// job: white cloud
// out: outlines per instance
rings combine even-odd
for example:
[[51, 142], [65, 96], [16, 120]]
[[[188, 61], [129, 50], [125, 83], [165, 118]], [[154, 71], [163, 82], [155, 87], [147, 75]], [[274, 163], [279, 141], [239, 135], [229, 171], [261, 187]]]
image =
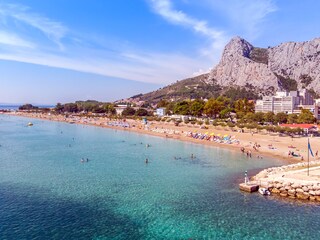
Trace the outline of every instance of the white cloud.
[[208, 38], [209, 44], [205, 47], [200, 49], [200, 54], [204, 57], [206, 57], [208, 61], [212, 61], [211, 64], [216, 63], [220, 57], [222, 51], [225, 45], [230, 38], [224, 31], [218, 30], [212, 27], [210, 27], [206, 21], [198, 19], [188, 15], [182, 11], [178, 10], [175, 10], [173, 4], [171, 0], [150, 0], [151, 5], [154, 11], [165, 19], [169, 22], [175, 24], [184, 26], [189, 28], [193, 30], [194, 32], [199, 33]]
[[[13, 19], [19, 21], [40, 31], [48, 38], [59, 45], [59, 49], [49, 47], [48, 43], [44, 43], [30, 34], [26, 37], [33, 40], [32, 43], [15, 34], [10, 34], [6, 31], [0, 32], [0, 59], [14, 61], [23, 62], [78, 71], [97, 74], [105, 76], [151, 83], [160, 84], [167, 84], [173, 81], [187, 77], [204, 65], [203, 61], [193, 56], [186, 56], [172, 52], [168, 53], [163, 53], [146, 51], [135, 46], [128, 46], [125, 42], [117, 41], [104, 43], [104, 41], [96, 41], [94, 37], [90, 40], [81, 37], [72, 35], [63, 24], [49, 19], [32, 12], [29, 8], [19, 5], [8, 5], [0, 4], [0, 26], [10, 28], [10, 24], [8, 20]], [[207, 27], [205, 23], [192, 20], [195, 30], [214, 37], [218, 34]], [[60, 51], [62, 44], [62, 39], [66, 39], [66, 42], [76, 42], [76, 44], [65, 44], [64, 51]], [[94, 47], [97, 43], [99, 46], [99, 51]], [[187, 17], [184, 21], [189, 21]], [[23, 32], [19, 35], [23, 36]]]
[[213, 39], [218, 39], [220, 38], [225, 34], [221, 31], [219, 31], [209, 27], [206, 21], [200, 20], [197, 19], [189, 16], [183, 12], [181, 11], [175, 10], [171, 1], [169, 0], [151, 0], [152, 6], [155, 12], [163, 17], [168, 21], [175, 24], [183, 25], [187, 27], [191, 27], [194, 31], [201, 33], [212, 38]]
[[244, 31], [243, 34], [250, 39], [254, 39], [258, 37], [261, 31], [264, 31], [261, 27], [262, 23], [266, 20], [266, 18], [269, 14], [274, 12], [278, 10], [276, 5], [273, 0], [227, 0], [229, 1], [222, 0], [218, 0], [214, 1], [210, 0], [205, 1], [206, 6], [210, 7], [214, 10], [217, 10], [224, 13], [222, 14], [227, 17], [232, 23], [238, 31]]
[[199, 70], [192, 73], [192, 76], [197, 76], [202, 74], [209, 73], [211, 70], [211, 68], [210, 68], [206, 70], [200, 68]]
[[13, 4], [6, 4], [0, 3], [0, 17], [2, 20], [2, 27], [7, 27], [7, 19], [12, 19], [19, 22], [23, 23], [36, 29], [40, 31], [49, 39], [58, 45], [60, 49], [63, 49], [63, 45], [61, 41], [66, 34], [68, 30], [64, 25], [56, 21], [47, 18], [35, 13], [31, 12], [29, 8], [23, 5]]
[[176, 54], [167, 54], [151, 52], [150, 53], [142, 52], [129, 52], [131, 53], [114, 52], [114, 56], [110, 58], [102, 53], [99, 56], [91, 54], [89, 50], [84, 53], [79, 53], [74, 56], [66, 56], [54, 54], [50, 54], [37, 51], [32, 51], [16, 50], [9, 53], [0, 53], [0, 59], [14, 61], [23, 62], [47, 66], [73, 70], [83, 72], [98, 74], [104, 76], [119, 78], [157, 84], [168, 84], [175, 80], [181, 79], [190, 76], [195, 70], [203, 66], [203, 61]]
[[11, 33], [4, 31], [0, 31], [0, 44], [2, 44], [21, 47], [33, 48], [35, 47], [33, 43], [27, 41], [12, 33]]
[[226, 19], [226, 22], [231, 21], [232, 25], [236, 26], [233, 30], [229, 29], [225, 31], [219, 30], [209, 25], [208, 21], [201, 20], [191, 16], [180, 10], [175, 9], [172, 0], [149, 0], [154, 11], [170, 23], [190, 28], [195, 32], [207, 37], [207, 46], [200, 49], [200, 54], [215, 63], [219, 60], [223, 48], [233, 35], [241, 35], [246, 38], [253, 40], [258, 37], [261, 31], [263, 31], [261, 25], [269, 14], [278, 10], [273, 0], [214, 0], [216, 1], [208, 0], [203, 0], [197, 3], [206, 8], [211, 8], [215, 11], [221, 12]]

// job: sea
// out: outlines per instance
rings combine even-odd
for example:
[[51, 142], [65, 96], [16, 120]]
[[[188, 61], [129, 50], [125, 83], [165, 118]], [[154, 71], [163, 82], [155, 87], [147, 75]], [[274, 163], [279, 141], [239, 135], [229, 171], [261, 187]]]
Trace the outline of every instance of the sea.
[[[247, 193], [239, 191], [238, 184], [244, 181], [244, 172], [251, 176], [264, 168], [283, 165], [283, 160], [268, 158], [248, 158], [239, 152], [217, 147], [204, 146], [187, 142], [124, 131], [20, 117], [0, 115], [0, 239], [165, 239], [319, 239], [320, 213], [320, 204], [285, 199], [275, 196], [266, 197], [256, 193]], [[27, 122], [32, 122], [33, 126], [27, 126]], [[149, 162], [145, 163], [147, 157]]]
[[[10, 111], [18, 110], [21, 105], [22, 105], [24, 104], [19, 105], [13, 104], [0, 104], [0, 110], [12, 110]], [[52, 108], [55, 106], [53, 105], [33, 105], [36, 106], [43, 108]]]

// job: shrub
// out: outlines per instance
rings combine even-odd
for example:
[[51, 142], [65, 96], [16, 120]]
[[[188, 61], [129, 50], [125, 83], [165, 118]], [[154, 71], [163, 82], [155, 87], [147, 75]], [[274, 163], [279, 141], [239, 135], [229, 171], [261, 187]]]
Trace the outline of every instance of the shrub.
[[198, 126], [199, 125], [202, 125], [204, 122], [200, 120], [201, 121], [197, 121]]

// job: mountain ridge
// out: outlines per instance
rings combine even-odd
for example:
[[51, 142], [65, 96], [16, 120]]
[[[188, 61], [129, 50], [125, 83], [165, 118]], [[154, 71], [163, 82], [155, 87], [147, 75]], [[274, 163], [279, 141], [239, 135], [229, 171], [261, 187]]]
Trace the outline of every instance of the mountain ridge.
[[139, 100], [146, 101], [156, 102], [162, 99], [180, 100], [186, 98], [204, 98], [215, 97], [216, 95], [223, 94], [231, 89], [239, 89], [250, 92], [250, 91], [258, 96], [270, 95], [279, 90], [296, 90], [304, 88], [308, 89], [315, 95], [320, 94], [320, 38], [314, 38], [313, 40], [301, 42], [285, 42], [273, 47], [264, 48], [256, 47], [241, 37], [237, 36], [232, 38], [225, 47], [219, 63], [208, 73], [182, 80], [152, 92], [145, 94], [139, 95]]

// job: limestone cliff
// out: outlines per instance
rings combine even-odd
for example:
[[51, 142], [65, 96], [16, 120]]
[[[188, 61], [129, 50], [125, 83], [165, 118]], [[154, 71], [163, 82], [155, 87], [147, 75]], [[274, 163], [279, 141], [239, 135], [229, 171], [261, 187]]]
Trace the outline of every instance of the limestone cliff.
[[236, 85], [237, 86], [252, 86], [261, 92], [268, 93], [279, 89], [294, 90], [294, 88], [308, 88], [320, 94], [320, 38], [305, 42], [298, 43], [294, 42], [283, 43], [278, 46], [265, 49], [255, 47], [245, 40], [239, 37], [235, 37], [226, 45], [221, 59], [217, 66], [211, 71], [209, 79], [214, 79], [219, 85], [224, 86]]

